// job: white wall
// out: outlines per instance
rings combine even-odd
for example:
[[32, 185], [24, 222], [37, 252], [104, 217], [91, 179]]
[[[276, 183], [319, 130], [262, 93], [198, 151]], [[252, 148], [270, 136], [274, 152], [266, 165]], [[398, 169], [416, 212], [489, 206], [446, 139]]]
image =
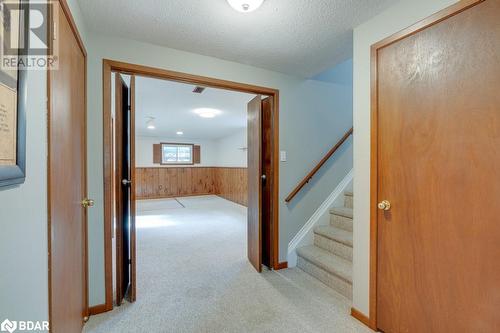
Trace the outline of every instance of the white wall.
[[29, 71], [27, 78], [28, 83], [26, 161], [26, 182], [19, 186], [11, 188], [0, 188], [0, 261], [1, 265], [0, 274], [0, 322], [7, 318], [11, 320], [48, 320], [48, 303], [47, 210], [47, 137], [46, 73], [41, 71]]
[[192, 165], [183, 165], [183, 167], [193, 167], [216, 166], [218, 153], [215, 140], [199, 139], [166, 138], [160, 137], [156, 137], [136, 136], [136, 167], [177, 167], [174, 165], [162, 165], [153, 163], [153, 144], [166, 143], [186, 143], [199, 145], [201, 152], [201, 163]]
[[302, 79], [250, 66], [126, 39], [109, 37], [99, 34], [90, 37], [88, 72], [88, 150], [89, 191], [96, 204], [89, 215], [89, 275], [90, 305], [103, 304], [105, 299], [104, 264], [103, 186], [102, 116], [102, 59], [105, 58], [200, 75], [280, 89], [280, 149], [288, 151], [289, 162], [280, 163], [280, 261], [286, 260], [288, 243], [324, 199], [352, 167], [352, 151], [348, 143], [318, 178], [313, 189], [306, 189], [298, 203], [286, 207], [283, 200], [298, 182], [343, 134], [352, 124], [352, 87]]
[[369, 312], [369, 263], [370, 197], [370, 46], [375, 43], [409, 26], [456, 2], [455, 0], [422, 0], [418, 1], [404, 0], [391, 7], [382, 13], [354, 29], [354, 107], [353, 116], [355, 132], [354, 139], [354, 208], [354, 223], [353, 284], [353, 306], [367, 316]]
[[166, 143], [187, 143], [199, 145], [201, 150], [201, 164], [187, 165], [182, 167], [247, 167], [247, 150], [239, 149], [247, 146], [247, 134], [246, 127], [226, 137], [213, 140], [207, 139], [195, 139], [173, 138], [150, 136], [136, 136], [136, 167], [175, 167], [175, 165], [162, 165], [153, 163], [153, 144]]
[[219, 139], [215, 141], [217, 154], [217, 159], [216, 166], [227, 167], [247, 167], [247, 149], [241, 149], [243, 148], [247, 148], [247, 129], [243, 128], [235, 133], [225, 137]]
[[[0, 276], [0, 322], [7, 318], [11, 320], [48, 320], [48, 291], [47, 196], [47, 98], [46, 71], [29, 71], [27, 75], [27, 126], [26, 149], [26, 180], [24, 184], [9, 188], [0, 188], [0, 261], [1, 265]], [[85, 28], [81, 24], [79, 9], [74, 0], [68, 1], [82, 35], [85, 41]]]

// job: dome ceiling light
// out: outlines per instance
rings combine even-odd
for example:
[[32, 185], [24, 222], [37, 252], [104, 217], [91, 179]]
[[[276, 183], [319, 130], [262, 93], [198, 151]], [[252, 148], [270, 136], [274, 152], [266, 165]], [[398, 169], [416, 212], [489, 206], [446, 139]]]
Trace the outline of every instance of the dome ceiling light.
[[222, 113], [220, 110], [208, 108], [200, 108], [194, 110], [194, 113], [203, 118], [213, 118]]
[[248, 13], [254, 11], [260, 7], [263, 4], [264, 0], [227, 0], [230, 6], [236, 10], [243, 13]]

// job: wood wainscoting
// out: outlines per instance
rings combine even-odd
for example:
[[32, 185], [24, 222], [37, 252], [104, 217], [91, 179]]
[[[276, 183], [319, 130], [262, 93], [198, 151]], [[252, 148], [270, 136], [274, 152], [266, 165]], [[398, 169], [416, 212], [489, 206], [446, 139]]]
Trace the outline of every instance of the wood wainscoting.
[[247, 168], [219, 167], [141, 167], [136, 169], [136, 193], [137, 199], [151, 199], [170, 198], [184, 196], [209, 195], [217, 195], [234, 202], [246, 206], [247, 204]]
[[235, 202], [244, 206], [247, 206], [248, 202], [247, 172], [247, 168], [240, 168], [218, 167], [215, 170], [215, 187], [217, 195], [230, 201]]

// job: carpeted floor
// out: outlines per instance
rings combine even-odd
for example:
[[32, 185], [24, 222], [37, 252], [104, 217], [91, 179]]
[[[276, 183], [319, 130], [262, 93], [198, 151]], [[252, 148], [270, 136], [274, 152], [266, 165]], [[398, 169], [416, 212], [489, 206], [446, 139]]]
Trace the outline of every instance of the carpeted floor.
[[278, 271], [268, 271], [258, 274], [246, 260], [246, 208], [214, 196], [182, 198], [176, 200], [151, 200], [138, 202], [137, 235], [137, 301], [133, 304], [127, 303], [108, 313], [91, 317], [84, 330], [88, 333], [139, 332], [202, 332], [206, 333], [243, 332], [373, 332], [349, 316], [350, 307], [347, 300], [299, 269], [290, 269]]

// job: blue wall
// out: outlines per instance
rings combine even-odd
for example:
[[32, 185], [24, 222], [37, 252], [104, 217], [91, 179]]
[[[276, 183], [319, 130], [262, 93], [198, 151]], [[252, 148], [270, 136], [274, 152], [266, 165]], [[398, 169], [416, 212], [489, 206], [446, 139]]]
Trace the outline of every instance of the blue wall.
[[342, 85], [348, 85], [352, 87], [353, 79], [353, 59], [348, 59], [334, 67], [316, 75], [311, 79], [325, 82], [341, 84]]
[[[349, 59], [303, 83], [300, 92], [306, 91], [310, 84], [316, 93], [304, 97], [309, 108], [296, 115], [296, 119], [287, 119], [287, 125], [283, 130], [291, 133], [286, 137], [294, 142], [303, 141], [305, 145], [293, 144], [287, 140], [283, 143], [281, 149], [288, 149], [288, 164], [295, 167], [282, 169], [282, 177], [290, 187], [282, 195], [286, 196], [338, 141], [353, 124], [353, 80], [352, 59]], [[288, 209], [280, 211], [281, 219], [285, 221], [287, 227], [280, 230], [287, 233], [287, 240], [291, 241], [307, 221], [349, 172], [353, 166], [353, 143], [351, 137], [321, 169], [313, 178], [286, 207]], [[298, 151], [297, 146], [304, 148]]]

